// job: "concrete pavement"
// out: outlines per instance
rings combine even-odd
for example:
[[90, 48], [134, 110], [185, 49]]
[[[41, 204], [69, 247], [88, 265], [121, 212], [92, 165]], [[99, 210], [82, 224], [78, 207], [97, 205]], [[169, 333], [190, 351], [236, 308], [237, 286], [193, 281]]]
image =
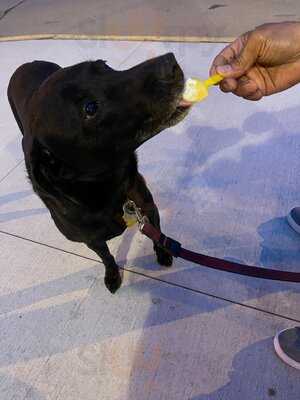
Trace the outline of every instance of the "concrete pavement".
[[146, 40], [154, 40], [217, 41], [222, 42], [230, 40], [240, 34], [260, 24], [267, 22], [272, 22], [300, 20], [300, 3], [296, 0], [285, 1], [277, 0], [258, 0], [246, 1], [228, 0], [220, 2], [213, 0], [190, 0], [186, 1], [178, 0], [114, 0], [90, 0], [86, 1], [76, 0], [42, 0], [2, 0], [0, 4], [0, 37], [33, 35], [37, 37], [54, 36], [63, 34], [82, 35], [90, 35], [100, 38], [108, 38]]

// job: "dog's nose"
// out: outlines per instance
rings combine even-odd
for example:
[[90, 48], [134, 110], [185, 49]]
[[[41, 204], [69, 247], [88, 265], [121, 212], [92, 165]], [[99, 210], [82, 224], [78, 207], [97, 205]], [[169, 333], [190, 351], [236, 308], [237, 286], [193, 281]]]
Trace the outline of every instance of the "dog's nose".
[[159, 61], [160, 61], [157, 66], [157, 78], [162, 81], [172, 82], [182, 78], [183, 74], [181, 69], [177, 62], [175, 57], [173, 53], [168, 53], [167, 55], [161, 56]]

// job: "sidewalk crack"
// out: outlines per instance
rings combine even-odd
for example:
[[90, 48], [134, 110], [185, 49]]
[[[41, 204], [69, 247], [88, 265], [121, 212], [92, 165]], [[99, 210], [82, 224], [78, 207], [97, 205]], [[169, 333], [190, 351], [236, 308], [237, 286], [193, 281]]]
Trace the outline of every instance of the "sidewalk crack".
[[0, 21], [10, 12], [12, 11], [20, 5], [24, 3], [24, 2], [28, 0], [22, 0], [20, 1], [16, 4], [12, 6], [1, 12], [0, 17]]

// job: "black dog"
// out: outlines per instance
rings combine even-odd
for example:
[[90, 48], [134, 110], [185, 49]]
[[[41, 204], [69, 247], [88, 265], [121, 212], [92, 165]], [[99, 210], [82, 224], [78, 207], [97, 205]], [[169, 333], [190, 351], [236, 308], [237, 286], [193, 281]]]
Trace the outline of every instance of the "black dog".
[[[160, 222], [157, 208], [143, 178], [138, 172], [135, 151], [140, 145], [164, 129], [174, 125], [183, 119], [188, 113], [188, 107], [181, 101], [184, 84], [184, 76], [173, 54], [170, 53], [145, 62], [126, 71], [114, 71], [103, 61], [85, 62], [66, 68], [62, 68], [54, 63], [39, 61], [24, 64], [17, 69], [11, 78], [8, 89], [8, 98], [16, 120], [23, 135], [22, 143], [28, 175], [34, 189], [48, 208], [57, 227], [67, 238], [73, 241], [83, 242], [100, 256], [106, 268], [105, 285], [113, 293], [121, 286], [121, 278], [119, 269], [105, 242], [122, 233], [126, 228], [122, 215], [122, 208], [127, 199], [134, 200], [155, 227], [159, 228]], [[158, 262], [162, 265], [170, 266], [173, 258], [165, 251], [154, 244]]]

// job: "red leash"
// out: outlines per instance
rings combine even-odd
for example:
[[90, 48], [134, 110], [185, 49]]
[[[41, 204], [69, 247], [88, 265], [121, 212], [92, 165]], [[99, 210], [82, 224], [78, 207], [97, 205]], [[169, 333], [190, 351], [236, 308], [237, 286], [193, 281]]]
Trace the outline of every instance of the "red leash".
[[264, 279], [294, 282], [300, 282], [300, 273], [258, 267], [245, 265], [201, 254], [182, 248], [181, 244], [172, 238], [166, 236], [162, 233], [146, 220], [140, 222], [139, 227], [140, 231], [149, 238], [169, 252], [172, 256], [181, 258], [194, 263], [214, 269], [225, 271], [242, 275], [245, 275]]
[[183, 248], [179, 242], [171, 238], [166, 236], [152, 225], [149, 221], [148, 218], [141, 213], [141, 209], [137, 207], [133, 201], [129, 200], [123, 206], [124, 213], [123, 217], [129, 227], [136, 222], [138, 222], [140, 231], [149, 238], [163, 248], [170, 254], [175, 257], [178, 257], [206, 267], [218, 270], [265, 279], [292, 282], [300, 282], [300, 273], [279, 270], [246, 265], [217, 258], [194, 252]]

